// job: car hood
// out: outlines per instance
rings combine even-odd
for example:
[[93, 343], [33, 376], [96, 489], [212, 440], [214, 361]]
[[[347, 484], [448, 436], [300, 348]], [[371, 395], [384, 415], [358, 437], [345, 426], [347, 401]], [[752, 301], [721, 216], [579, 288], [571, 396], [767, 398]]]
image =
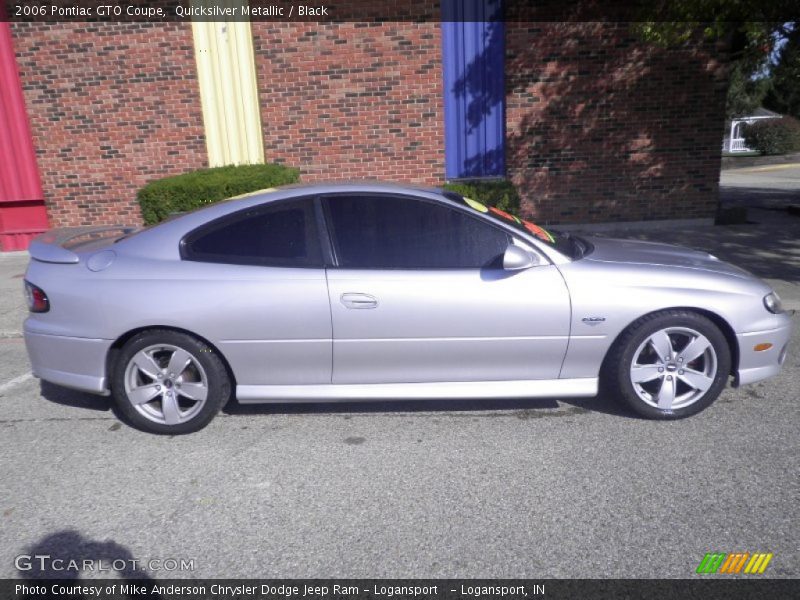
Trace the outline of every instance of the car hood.
[[754, 276], [745, 270], [726, 262], [721, 261], [709, 253], [673, 245], [651, 242], [593, 237], [587, 239], [594, 246], [594, 250], [584, 259], [595, 262], [671, 267], [705, 271], [750, 279]]

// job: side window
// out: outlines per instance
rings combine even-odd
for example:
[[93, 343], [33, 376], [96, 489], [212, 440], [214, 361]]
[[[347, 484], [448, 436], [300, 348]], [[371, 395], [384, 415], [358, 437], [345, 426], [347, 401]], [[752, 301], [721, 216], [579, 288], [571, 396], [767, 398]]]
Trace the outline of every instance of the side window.
[[184, 259], [196, 261], [232, 264], [293, 267], [322, 266], [322, 259], [312, 201], [306, 199], [278, 203], [273, 206], [252, 208], [227, 216], [197, 229], [183, 239], [182, 254]]
[[331, 196], [326, 199], [328, 220], [339, 266], [348, 268], [419, 269], [454, 268], [480, 268], [498, 264], [511, 239], [506, 232], [469, 215], [442, 205], [405, 197], [355, 195], [351, 196]]

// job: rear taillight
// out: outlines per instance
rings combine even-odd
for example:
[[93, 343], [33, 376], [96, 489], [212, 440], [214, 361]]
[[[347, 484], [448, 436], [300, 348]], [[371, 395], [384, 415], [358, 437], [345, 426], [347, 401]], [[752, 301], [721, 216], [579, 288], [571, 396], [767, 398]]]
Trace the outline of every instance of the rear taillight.
[[40, 288], [25, 280], [25, 293], [29, 310], [30, 312], [41, 313], [49, 311], [50, 305], [49, 300], [45, 292]]

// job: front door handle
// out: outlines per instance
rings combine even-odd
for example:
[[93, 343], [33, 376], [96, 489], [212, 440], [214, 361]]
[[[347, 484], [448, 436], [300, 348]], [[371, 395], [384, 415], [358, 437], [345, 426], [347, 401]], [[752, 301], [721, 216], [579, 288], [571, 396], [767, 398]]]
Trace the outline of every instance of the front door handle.
[[361, 293], [342, 293], [340, 300], [345, 307], [352, 309], [367, 309], [376, 308], [378, 305], [378, 300], [373, 296]]

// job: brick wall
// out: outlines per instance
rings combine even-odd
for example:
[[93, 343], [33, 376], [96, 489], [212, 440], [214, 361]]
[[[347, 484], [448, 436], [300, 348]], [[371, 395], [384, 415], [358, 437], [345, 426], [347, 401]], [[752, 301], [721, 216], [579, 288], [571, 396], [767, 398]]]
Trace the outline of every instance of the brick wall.
[[[709, 217], [715, 212], [725, 89], [724, 71], [709, 48], [667, 51], [642, 44], [622, 25], [597, 23], [521, 22], [506, 22], [507, 175], [521, 188], [523, 213], [546, 222], [570, 222]], [[140, 222], [135, 191], [148, 180], [206, 166], [206, 151], [190, 24], [12, 24], [12, 33], [52, 226]], [[266, 160], [301, 167], [303, 181], [373, 178], [428, 184], [441, 184], [445, 175], [440, 26], [439, 22], [333, 23], [252, 22]]]
[[440, 26], [438, 22], [421, 23], [397, 22], [375, 24], [357, 23], [328, 24], [256, 22], [252, 24], [266, 160], [300, 167], [303, 181], [373, 178], [427, 184], [441, 183], [444, 173], [444, 146]]
[[524, 213], [544, 222], [583, 222], [711, 217], [714, 213], [717, 199], [725, 94], [724, 68], [713, 57], [712, 47], [669, 51], [641, 44], [624, 25], [597, 23], [541, 23], [509, 22], [506, 26], [507, 173], [520, 189]]
[[190, 23], [148, 24], [137, 23], [99, 24], [35, 24], [13, 23], [12, 34], [51, 226], [141, 223], [135, 191], [151, 179], [206, 166], [206, 150]]

